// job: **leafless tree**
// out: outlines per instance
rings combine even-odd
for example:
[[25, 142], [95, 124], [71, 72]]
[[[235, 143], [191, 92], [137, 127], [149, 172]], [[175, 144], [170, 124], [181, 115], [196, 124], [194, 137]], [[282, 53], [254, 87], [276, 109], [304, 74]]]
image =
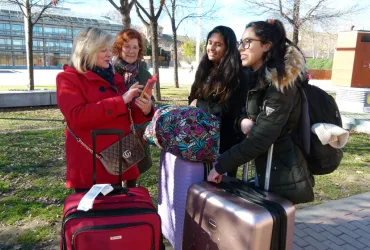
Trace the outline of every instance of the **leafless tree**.
[[191, 19], [199, 18], [206, 19], [212, 19], [216, 18], [215, 14], [217, 11], [214, 3], [211, 8], [202, 13], [198, 14], [197, 11], [198, 4], [198, 0], [169, 0], [165, 6], [166, 11], [171, 21], [171, 25], [173, 37], [174, 61], [174, 79], [175, 87], [179, 89], [178, 70], [178, 59], [177, 36], [177, 31], [179, 27], [184, 20]]
[[106, 0], [111, 3], [116, 10], [121, 14], [123, 27], [124, 29], [129, 28], [130, 28], [131, 24], [131, 20], [130, 13], [137, 0], [130, 0], [132, 1], [126, 0], [119, 0], [120, 2], [120, 6], [117, 5], [114, 0]]
[[288, 23], [293, 27], [293, 42], [298, 45], [299, 39], [299, 29], [307, 22], [311, 22], [313, 21], [318, 23], [339, 18], [347, 17], [363, 10], [369, 6], [362, 6], [359, 4], [353, 4], [341, 9], [335, 9], [330, 7], [333, 0], [312, 0], [307, 3], [309, 1], [293, 0], [243, 0], [247, 5], [246, 11], [258, 15], [269, 14], [283, 18]]
[[27, 63], [28, 73], [29, 77], [28, 86], [28, 90], [34, 90], [34, 78], [33, 55], [33, 28], [38, 21], [46, 15], [46, 11], [47, 9], [57, 5], [59, 1], [57, 0], [40, 1], [20, 0], [8, 0], [8, 3], [17, 5], [20, 9], [21, 12], [24, 17], [25, 22], [24, 26], [25, 30], [26, 45]]
[[[156, 98], [159, 102], [161, 99], [160, 89], [159, 74], [159, 69], [158, 58], [159, 54], [158, 37], [158, 20], [161, 14], [165, 0], [160, 0], [159, 2], [159, 6], [157, 10], [157, 13], [155, 13], [155, 9], [154, 2], [153, 0], [149, 0], [149, 13], [137, 0], [136, 4], [136, 7], [137, 13], [139, 17], [143, 23], [147, 28], [148, 30], [149, 28], [151, 33], [152, 53], [152, 63], [154, 72], [153, 73], [158, 75], [158, 81], [156, 85], [156, 89], [155, 94], [156, 94]], [[145, 13], [144, 14], [149, 20], [150, 21], [146, 21], [141, 13]]]

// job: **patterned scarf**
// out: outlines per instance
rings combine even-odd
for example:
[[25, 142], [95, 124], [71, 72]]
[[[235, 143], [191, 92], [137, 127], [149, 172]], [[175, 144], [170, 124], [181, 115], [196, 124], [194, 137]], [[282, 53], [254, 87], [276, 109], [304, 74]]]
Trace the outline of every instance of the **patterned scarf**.
[[113, 86], [114, 85], [113, 81], [114, 77], [113, 67], [110, 63], [108, 68], [103, 68], [96, 66], [92, 69], [92, 71], [108, 82]]
[[139, 62], [137, 61], [132, 64], [129, 64], [125, 61], [119, 57], [113, 60], [114, 64], [114, 68], [116, 72], [117, 72], [124, 77], [125, 81], [125, 85], [126, 89], [129, 89], [134, 83], [138, 82], [139, 68]]

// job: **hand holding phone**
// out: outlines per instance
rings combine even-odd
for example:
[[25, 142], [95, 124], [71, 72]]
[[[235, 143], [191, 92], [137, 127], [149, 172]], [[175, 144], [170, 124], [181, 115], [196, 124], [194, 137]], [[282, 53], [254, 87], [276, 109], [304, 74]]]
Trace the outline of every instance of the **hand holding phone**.
[[149, 93], [154, 87], [154, 86], [158, 80], [157, 79], [157, 74], [152, 77], [153, 78], [148, 79], [148, 80], [140, 96], [141, 97], [143, 98], [144, 97], [144, 93], [148, 93], [149, 95]]

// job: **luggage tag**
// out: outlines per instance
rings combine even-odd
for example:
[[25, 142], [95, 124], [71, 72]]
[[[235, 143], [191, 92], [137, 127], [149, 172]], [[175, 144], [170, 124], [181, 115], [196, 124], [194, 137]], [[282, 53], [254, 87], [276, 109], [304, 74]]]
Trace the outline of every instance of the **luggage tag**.
[[89, 191], [84, 195], [79, 204], [77, 210], [81, 210], [86, 212], [86, 211], [90, 210], [93, 206], [94, 201], [97, 196], [101, 193], [105, 196], [106, 195], [113, 191], [113, 187], [109, 184], [94, 184]]

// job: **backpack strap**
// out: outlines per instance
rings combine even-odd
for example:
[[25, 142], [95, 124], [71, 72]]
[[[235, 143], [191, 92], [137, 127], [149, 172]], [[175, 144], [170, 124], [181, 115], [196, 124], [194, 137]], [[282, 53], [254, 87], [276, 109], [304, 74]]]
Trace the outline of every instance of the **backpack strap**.
[[303, 154], [307, 158], [310, 152], [311, 142], [311, 131], [310, 122], [309, 109], [308, 100], [303, 88], [301, 84], [297, 83], [296, 85], [300, 93], [301, 97], [301, 113], [299, 126], [298, 131], [298, 135], [300, 143], [299, 144]]

